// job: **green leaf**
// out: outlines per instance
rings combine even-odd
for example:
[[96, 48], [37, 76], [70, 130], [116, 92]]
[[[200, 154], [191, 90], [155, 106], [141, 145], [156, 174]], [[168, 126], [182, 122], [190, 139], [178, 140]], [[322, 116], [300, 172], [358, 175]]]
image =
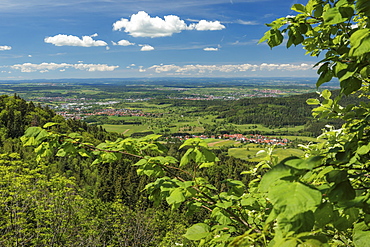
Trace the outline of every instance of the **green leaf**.
[[[232, 221], [229, 217], [224, 214], [222, 209], [217, 207], [212, 210], [212, 212], [211, 217], [215, 219], [216, 221], [222, 225], [227, 225], [232, 223]], [[228, 207], [224, 207], [222, 208], [226, 208]]]
[[239, 196], [243, 195], [243, 194], [245, 191], [245, 186], [242, 181], [230, 179], [227, 179], [221, 182], [226, 183], [229, 189], [228, 194]]
[[289, 218], [297, 214], [303, 213], [309, 211], [316, 210], [316, 208], [321, 202], [322, 197], [321, 192], [306, 185], [302, 183], [298, 182], [293, 182], [285, 181], [281, 180], [281, 182], [271, 187], [268, 193], [268, 197], [273, 205], [274, 210], [280, 213], [279, 214]]
[[324, 71], [321, 73], [319, 78], [316, 84], [316, 87], [320, 87], [323, 84], [330, 81], [333, 77], [333, 72], [329, 69], [325, 71]]
[[337, 184], [336, 184], [331, 188], [330, 189], [328, 193], [329, 199], [330, 201], [335, 203], [338, 202], [351, 200], [355, 198], [356, 197], [356, 193], [349, 181], [348, 179], [346, 180], [341, 182]]
[[189, 148], [186, 152], [181, 159], [180, 163], [180, 167], [185, 165], [188, 164], [194, 155], [193, 150], [194, 152], [194, 148]]
[[297, 214], [292, 217], [290, 214], [288, 218], [281, 218], [281, 216], [278, 220], [278, 226], [283, 232], [287, 233], [292, 231], [296, 233], [307, 232], [311, 231], [314, 225], [314, 221], [315, 221], [314, 215], [312, 211], [309, 211]]
[[340, 82], [340, 85], [342, 89], [342, 92], [346, 95], [348, 95], [360, 89], [362, 85], [362, 81], [354, 77], [352, 77], [350, 78]]
[[293, 10], [297, 12], [304, 13], [306, 13], [306, 9], [304, 5], [300, 4], [295, 4], [290, 8]]
[[329, 100], [332, 94], [331, 93], [329, 90], [326, 89], [322, 91], [321, 95], [324, 99]]
[[335, 228], [341, 231], [344, 231], [348, 229], [353, 227], [353, 223], [357, 221], [358, 220], [359, 210], [360, 209], [354, 208], [347, 208], [349, 209], [345, 209], [338, 219], [336, 221], [332, 222]]
[[364, 145], [362, 146], [358, 149], [357, 149], [356, 153], [360, 155], [363, 155], [369, 153], [370, 149], [369, 145], [370, 145], [369, 143], [368, 145]]
[[183, 193], [183, 189], [179, 187], [177, 188], [175, 188], [166, 199], [167, 203], [170, 205], [176, 204], [184, 202], [186, 198], [184, 197]]
[[339, 8], [340, 7], [335, 7], [328, 9], [323, 15], [324, 23], [330, 25], [337, 24], [345, 21], [349, 19], [347, 17], [343, 17], [341, 12]]
[[337, 62], [335, 65], [335, 74], [339, 77], [340, 77], [339, 74], [341, 71], [346, 70], [347, 70], [348, 66], [348, 64], [347, 63]]
[[368, 16], [370, 16], [370, 2], [367, 0], [357, 0], [355, 6], [358, 12], [361, 12]]
[[333, 222], [337, 219], [339, 215], [337, 211], [334, 211], [333, 205], [331, 203], [327, 202], [325, 202], [318, 207], [314, 213], [315, 217], [315, 223], [317, 227], [322, 228], [331, 222]]
[[318, 165], [321, 164], [321, 160], [324, 158], [321, 156], [314, 156], [307, 159], [302, 159], [298, 158], [294, 159], [291, 159], [285, 162], [285, 164], [294, 168], [299, 169], [307, 170], [311, 170]]
[[117, 160], [117, 156], [113, 153], [103, 153], [102, 152], [101, 157], [104, 162], [112, 162]]
[[36, 141], [35, 137], [28, 137], [22, 136], [21, 139], [22, 143], [23, 141], [23, 146], [35, 146], [39, 144], [39, 141]]
[[354, 245], [355, 247], [359, 247], [368, 246], [370, 242], [370, 230], [368, 225], [367, 225], [363, 222], [356, 224], [355, 225], [353, 233], [353, 239]]
[[187, 229], [186, 233], [183, 236], [190, 240], [199, 240], [208, 236], [209, 236], [210, 227], [206, 224], [202, 223], [197, 223], [199, 224], [196, 224]]
[[339, 10], [343, 18], [346, 18], [347, 20], [351, 18], [352, 18], [352, 17], [354, 14], [354, 8], [352, 7], [345, 6], [341, 6], [340, 5]]
[[205, 148], [202, 148], [201, 151], [202, 152], [204, 156], [206, 161], [209, 162], [219, 161], [219, 160], [215, 154], [209, 150]]
[[315, 6], [314, 11], [314, 17], [318, 18], [322, 17], [323, 10], [323, 6], [320, 4], [319, 4]]
[[269, 39], [271, 35], [271, 33], [272, 32], [269, 31], [265, 32], [263, 37], [259, 40], [258, 44], [259, 44]]
[[45, 129], [52, 126], [59, 125], [59, 123], [47, 122], [49, 123], [44, 124], [43, 128]]
[[216, 205], [216, 206], [221, 208], [226, 209], [232, 206], [232, 202], [231, 201], [227, 201], [225, 202], [218, 202]]
[[68, 137], [75, 139], [79, 138], [83, 138], [82, 137], [79, 133], [72, 133], [68, 134]]
[[24, 136], [27, 137], [35, 137], [36, 140], [39, 140], [43, 138], [44, 137], [49, 136], [49, 132], [39, 127], [29, 127], [25, 132]]
[[207, 148], [208, 146], [208, 145], [203, 139], [197, 138], [192, 138], [187, 140], [178, 148], [180, 149], [184, 148], [182, 147], [191, 146], [195, 147], [198, 146]]
[[271, 245], [273, 247], [297, 247], [299, 243], [297, 238], [283, 238], [276, 236], [275, 237], [272, 242], [275, 244]]
[[281, 163], [274, 167], [262, 177], [262, 179], [259, 185], [259, 189], [263, 192], [267, 192], [269, 189], [271, 187], [276, 183], [282, 178], [292, 176], [293, 173], [291, 168], [289, 166], [283, 165]]
[[319, 178], [321, 178], [333, 170], [334, 168], [330, 166], [326, 166], [323, 170], [321, 170], [317, 176]]
[[317, 99], [309, 98], [311, 99], [307, 99], [306, 102], [308, 105], [319, 105], [320, 103], [321, 102]]
[[[259, 43], [265, 42], [266, 40], [270, 48], [272, 48], [281, 44], [283, 40], [283, 35], [282, 35], [280, 30], [276, 29], [273, 26], [272, 29], [271, 29], [265, 33], [263, 37], [259, 40]], [[280, 24], [279, 26], [281, 26]]]
[[84, 149], [78, 149], [78, 152], [81, 157], [90, 157], [90, 154]]
[[204, 162], [206, 163], [202, 163], [199, 167], [200, 168], [206, 168], [214, 166], [216, 164], [213, 162]]
[[363, 68], [362, 68], [360, 72], [361, 76], [364, 78], [366, 78], [370, 76], [370, 67], [368, 66]]
[[368, 28], [363, 28], [365, 29], [360, 29], [356, 31], [351, 35], [350, 39], [351, 49], [350, 48], [349, 56], [360, 56], [366, 53], [370, 53], [370, 29]]
[[347, 177], [348, 175], [346, 171], [342, 170], [333, 170], [328, 173], [326, 177], [326, 178], [329, 183], [335, 182], [333, 183], [340, 183], [348, 179]]
[[199, 164], [200, 163], [205, 162], [206, 158], [205, 160], [205, 157], [201, 151], [197, 148], [194, 150], [195, 156], [195, 162]]
[[58, 150], [58, 152], [56, 154], [56, 156], [60, 157], [64, 157], [68, 154], [67, 153], [64, 149], [62, 149]]
[[314, 9], [314, 7], [317, 3], [317, 0], [309, 0], [305, 7], [307, 13], [311, 13]]
[[267, 43], [268, 43], [268, 44], [271, 48], [279, 45], [283, 42], [283, 35], [282, 35], [280, 30], [276, 30], [272, 29], [271, 31], [270, 29], [271, 33], [270, 37], [269, 39]]

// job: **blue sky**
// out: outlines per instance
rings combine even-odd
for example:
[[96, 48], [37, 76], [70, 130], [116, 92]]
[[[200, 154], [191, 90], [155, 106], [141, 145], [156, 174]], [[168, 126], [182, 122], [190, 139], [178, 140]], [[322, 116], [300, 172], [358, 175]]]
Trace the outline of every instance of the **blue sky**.
[[307, 2], [298, 0], [176, 0], [169, 1], [159, 0], [78, 0], [1, 0], [0, 8], [0, 80], [15, 79], [88, 78], [168, 77], [245, 77], [286, 76], [297, 77], [316, 76], [316, 71], [310, 68], [318, 59], [304, 55], [304, 50], [299, 47], [287, 49], [283, 46], [272, 50], [265, 44], [256, 45], [267, 29], [264, 24], [272, 21], [276, 18], [294, 14], [290, 9], [293, 4]]

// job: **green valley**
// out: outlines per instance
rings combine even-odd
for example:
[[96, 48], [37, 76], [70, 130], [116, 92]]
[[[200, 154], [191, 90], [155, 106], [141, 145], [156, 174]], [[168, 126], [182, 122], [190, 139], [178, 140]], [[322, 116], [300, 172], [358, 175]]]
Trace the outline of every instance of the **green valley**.
[[[124, 136], [141, 136], [153, 133], [162, 135], [167, 138], [183, 136], [183, 139], [203, 135], [203, 138], [215, 138], [224, 140], [215, 144], [209, 143], [212, 148], [229, 148], [238, 147], [239, 151], [231, 150], [229, 154], [236, 157], [254, 161], [252, 151], [245, 152], [249, 142], [244, 140], [229, 140], [221, 135], [229, 134], [256, 135], [264, 135], [271, 139], [281, 136], [293, 136], [288, 143], [284, 143], [285, 150], [280, 158], [287, 157], [290, 149], [294, 156], [297, 143], [307, 143], [307, 138], [317, 136], [326, 124], [341, 124], [337, 122], [317, 121], [311, 115], [311, 107], [306, 104], [306, 99], [317, 97], [313, 80], [309, 78], [300, 79], [288, 78], [272, 78], [228, 79], [224, 78], [204, 79], [187, 79], [173, 78], [175, 79], [149, 80], [108, 79], [104, 80], [60, 80], [35, 82], [19, 81], [14, 83], [8, 82], [0, 83], [0, 88], [9, 95], [16, 94], [32, 102], [46, 106], [65, 118], [70, 119], [82, 120], [90, 125], [102, 126], [106, 131], [119, 133]], [[264, 147], [267, 143], [260, 143], [252, 149], [254, 153]], [[308, 140], [316, 143], [316, 138], [312, 138]], [[328, 87], [336, 87], [334, 83]], [[280, 145], [276, 149], [284, 147]]]

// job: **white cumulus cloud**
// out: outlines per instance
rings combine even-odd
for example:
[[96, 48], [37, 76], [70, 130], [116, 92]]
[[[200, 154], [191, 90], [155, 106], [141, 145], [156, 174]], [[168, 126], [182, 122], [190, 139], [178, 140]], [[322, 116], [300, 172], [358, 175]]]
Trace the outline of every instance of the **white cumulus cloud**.
[[208, 47], [203, 49], [205, 51], [218, 51], [219, 49], [218, 48]]
[[155, 48], [149, 45], [139, 45], [142, 46], [141, 51], [151, 51], [155, 49]]
[[36, 64], [28, 63], [24, 63], [22, 64], [17, 64], [10, 66], [9, 67], [16, 70], [20, 70], [22, 72], [37, 72], [43, 73], [47, 72], [51, 70], [56, 70], [65, 71], [65, 69], [71, 68], [76, 69], [83, 70], [91, 72], [100, 71], [112, 71], [119, 67], [120, 66], [110, 66], [106, 64], [85, 64], [81, 63], [75, 64], [59, 63], [61, 64], [53, 63], [44, 63]]
[[200, 31], [211, 30], [220, 30], [226, 28], [218, 21], [210, 21], [202, 20], [197, 23], [193, 23], [188, 26], [185, 21], [180, 19], [180, 17], [173, 15], [168, 15], [163, 18], [158, 17], [152, 17], [144, 11], [140, 11], [136, 14], [134, 14], [128, 19], [122, 18], [121, 20], [117, 21], [113, 24], [113, 30], [119, 31], [123, 30], [130, 35], [134, 37], [149, 37], [153, 38], [160, 37], [166, 37], [170, 36], [175, 33], [179, 33], [185, 30], [196, 30]]
[[217, 30], [221, 30], [225, 28], [224, 24], [223, 26], [219, 21], [210, 21], [202, 20], [197, 23], [194, 23], [189, 25], [189, 29], [194, 29], [200, 31], [206, 31], [210, 30], [213, 31]]
[[240, 64], [232, 65], [228, 64], [220, 65], [201, 65], [197, 64], [180, 66], [176, 65], [155, 65], [148, 68], [147, 70], [156, 72], [157, 73], [171, 73], [181, 75], [213, 73], [215, 72], [226, 73], [234, 73], [250, 71], [271, 71], [275, 70], [286, 71], [304, 71], [313, 69], [313, 64], [308, 64], [304, 63], [300, 64], [273, 64], [263, 63], [261, 64]]
[[95, 37], [98, 35], [96, 34], [89, 36], [82, 36], [82, 39], [76, 36], [71, 35], [59, 34], [57, 35], [52, 37], [48, 37], [44, 39], [44, 42], [53, 44], [56, 46], [77, 46], [86, 47], [101, 46], [105, 46], [109, 45], [104, 41], [100, 40], [95, 40], [91, 37]]
[[135, 43], [131, 43], [130, 41], [126, 40], [122, 40], [118, 41], [117, 43], [115, 42], [113, 42], [113, 45], [126, 46], [127, 46], [135, 45]]
[[0, 46], [0, 51], [10, 50], [13, 48], [10, 46], [5, 46], [7, 45], [3, 46]]

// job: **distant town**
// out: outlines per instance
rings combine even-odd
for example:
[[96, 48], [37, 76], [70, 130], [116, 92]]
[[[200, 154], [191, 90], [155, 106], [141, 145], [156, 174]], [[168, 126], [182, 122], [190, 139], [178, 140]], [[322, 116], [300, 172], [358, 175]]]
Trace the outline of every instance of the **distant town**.
[[[291, 142], [286, 138], [274, 138], [270, 136], [266, 136], [255, 134], [246, 135], [240, 134], [222, 134], [224, 135], [219, 135], [217, 136], [213, 135], [209, 136], [205, 135], [195, 135], [175, 136], [171, 137], [173, 138], [177, 138], [180, 140], [186, 140], [192, 138], [208, 139], [209, 138], [215, 139], [230, 140], [239, 141], [245, 143], [262, 144], [273, 145], [282, 146], [286, 146], [286, 145]], [[169, 139], [169, 137], [166, 138]]]

